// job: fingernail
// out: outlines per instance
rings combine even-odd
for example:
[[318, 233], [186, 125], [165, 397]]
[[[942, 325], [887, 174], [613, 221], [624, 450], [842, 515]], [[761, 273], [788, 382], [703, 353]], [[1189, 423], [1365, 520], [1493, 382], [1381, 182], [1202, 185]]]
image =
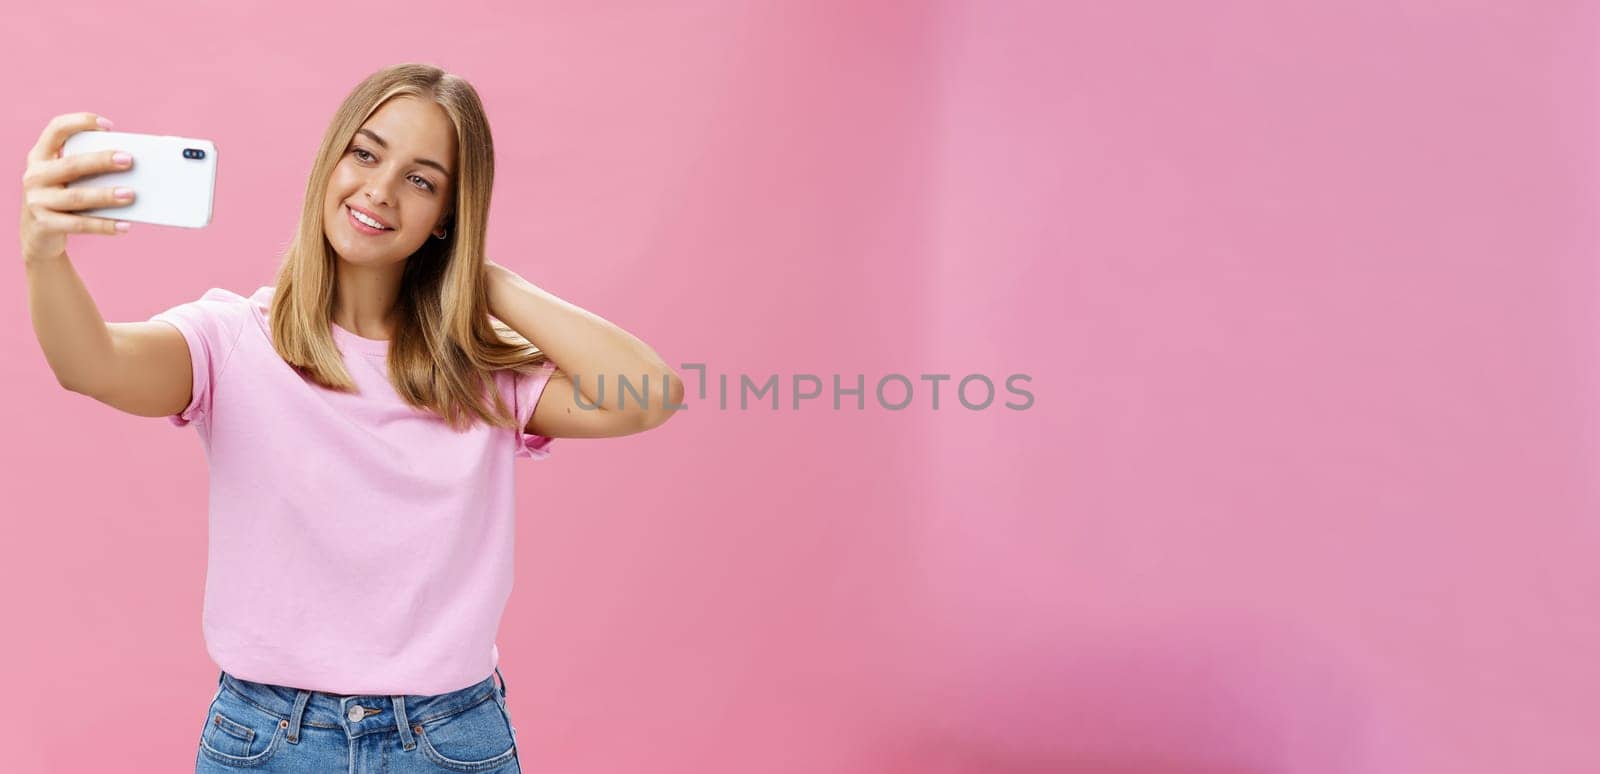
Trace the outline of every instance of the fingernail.
[[131, 154], [124, 152], [118, 152], [113, 155], [113, 162], [119, 165], [127, 165], [131, 163], [132, 159]]
[[129, 222], [120, 221], [115, 223], [114, 229], [119, 232], [126, 232], [130, 229], [131, 225]]
[[109, 119], [102, 117], [98, 117], [97, 122], [100, 127], [104, 129], [108, 129], [112, 128], [113, 124]]
[[114, 196], [118, 199], [128, 199], [132, 198], [133, 192], [131, 188], [123, 187], [116, 187], [114, 190]]

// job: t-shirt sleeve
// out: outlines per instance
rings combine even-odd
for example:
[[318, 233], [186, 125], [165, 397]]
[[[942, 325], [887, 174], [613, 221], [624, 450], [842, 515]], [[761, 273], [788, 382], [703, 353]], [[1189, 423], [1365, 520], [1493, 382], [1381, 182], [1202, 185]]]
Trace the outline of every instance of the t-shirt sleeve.
[[542, 459], [550, 455], [553, 438], [526, 432], [526, 426], [532, 417], [538, 402], [557, 367], [553, 361], [547, 360], [539, 369], [530, 373], [515, 372], [513, 379], [516, 415], [518, 420], [517, 441], [514, 456]]
[[188, 345], [192, 369], [192, 394], [190, 402], [181, 412], [166, 417], [173, 426], [182, 427], [197, 421], [205, 423], [210, 415], [215, 387], [243, 330], [249, 302], [243, 297], [226, 289], [210, 288], [199, 299], [178, 305], [152, 316], [148, 320], [168, 323], [180, 331]]

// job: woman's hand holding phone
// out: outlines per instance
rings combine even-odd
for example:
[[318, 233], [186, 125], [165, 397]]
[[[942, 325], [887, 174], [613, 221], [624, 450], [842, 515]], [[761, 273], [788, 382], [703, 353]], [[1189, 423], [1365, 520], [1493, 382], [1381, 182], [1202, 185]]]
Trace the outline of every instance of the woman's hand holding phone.
[[29, 153], [23, 180], [22, 212], [19, 231], [23, 258], [27, 262], [52, 259], [65, 254], [67, 233], [119, 234], [127, 230], [129, 224], [108, 218], [71, 214], [79, 210], [132, 204], [133, 192], [127, 188], [95, 187], [68, 188], [67, 183], [87, 175], [126, 170], [132, 166], [132, 155], [109, 150], [59, 157], [66, 139], [77, 132], [108, 129], [111, 123], [92, 112], [58, 115], [50, 121]]

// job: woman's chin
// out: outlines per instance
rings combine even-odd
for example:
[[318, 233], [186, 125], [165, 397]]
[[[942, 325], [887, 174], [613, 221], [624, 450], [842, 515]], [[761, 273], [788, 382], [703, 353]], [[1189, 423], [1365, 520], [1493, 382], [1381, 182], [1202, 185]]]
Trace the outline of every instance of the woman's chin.
[[330, 248], [340, 260], [353, 265], [366, 266], [382, 266], [404, 262], [406, 255], [391, 255], [382, 251], [375, 251], [368, 249], [353, 248], [348, 244], [343, 244], [337, 240], [329, 240]]

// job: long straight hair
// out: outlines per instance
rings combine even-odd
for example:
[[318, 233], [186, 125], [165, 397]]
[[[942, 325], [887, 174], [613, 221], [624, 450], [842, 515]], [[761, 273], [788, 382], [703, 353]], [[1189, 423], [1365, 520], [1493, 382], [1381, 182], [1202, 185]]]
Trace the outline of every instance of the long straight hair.
[[546, 361], [544, 352], [502, 322], [490, 318], [484, 265], [487, 220], [493, 181], [493, 145], [489, 126], [477, 93], [467, 81], [430, 64], [408, 63], [389, 66], [367, 77], [346, 96], [328, 126], [308, 178], [305, 199], [297, 229], [278, 270], [270, 314], [273, 343], [278, 354], [306, 378], [326, 388], [344, 392], [358, 391], [344, 365], [331, 330], [338, 258], [324, 232], [323, 202], [330, 176], [358, 128], [387, 101], [403, 94], [440, 104], [454, 126], [458, 146], [453, 214], [444, 241], [430, 236], [406, 261], [395, 307], [398, 321], [388, 348], [388, 375], [398, 394], [412, 406], [434, 412], [459, 432], [482, 420], [496, 427], [516, 428], [515, 416], [494, 387], [493, 371], [532, 371]]

